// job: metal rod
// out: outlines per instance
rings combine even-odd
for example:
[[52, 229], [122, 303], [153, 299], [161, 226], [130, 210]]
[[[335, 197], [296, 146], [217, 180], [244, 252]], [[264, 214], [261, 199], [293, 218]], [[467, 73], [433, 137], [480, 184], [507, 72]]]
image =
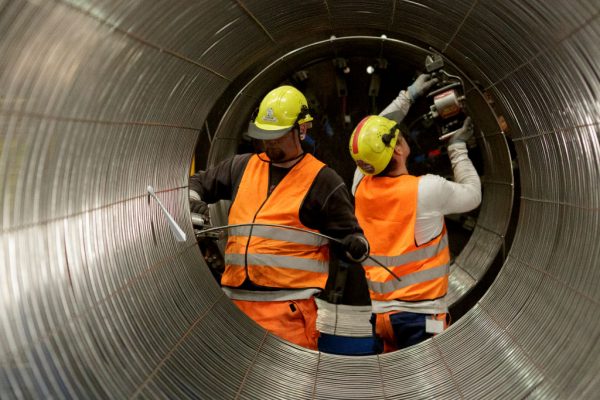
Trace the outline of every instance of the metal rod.
[[186, 234], [177, 223], [161, 202], [156, 195], [153, 186], [147, 186], [147, 190], [150, 196], [154, 198], [162, 211], [164, 215], [167, 220], [169, 226], [177, 241], [184, 242], [186, 241]]

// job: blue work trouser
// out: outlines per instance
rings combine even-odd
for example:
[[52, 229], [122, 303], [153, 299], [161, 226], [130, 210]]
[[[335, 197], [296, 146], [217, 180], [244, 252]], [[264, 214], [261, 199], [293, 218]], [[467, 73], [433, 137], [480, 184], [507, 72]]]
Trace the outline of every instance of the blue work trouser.
[[[379, 314], [372, 314], [370, 321], [373, 329], [373, 335], [376, 339], [374, 352], [379, 353], [392, 351], [414, 345], [435, 336], [431, 333], [426, 332], [426, 319], [430, 315], [410, 312], [395, 312], [397, 313]], [[438, 319], [445, 319], [445, 314], [439, 314]], [[380, 320], [378, 325], [377, 319]], [[389, 317], [389, 324], [387, 320]]]

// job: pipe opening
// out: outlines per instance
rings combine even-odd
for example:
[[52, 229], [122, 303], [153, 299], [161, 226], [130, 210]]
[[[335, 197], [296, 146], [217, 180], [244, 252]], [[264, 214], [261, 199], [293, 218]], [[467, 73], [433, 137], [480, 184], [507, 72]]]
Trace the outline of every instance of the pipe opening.
[[[286, 54], [256, 75], [246, 85], [236, 83], [244, 88], [236, 93], [226, 93], [222, 96], [233, 100], [224, 108], [225, 101], [219, 101], [208, 117], [195, 152], [196, 163], [207, 168], [232, 155], [258, 151], [262, 144], [244, 133], [253, 111], [266, 91], [283, 84], [295, 86], [304, 93], [316, 117], [303, 145], [305, 151], [315, 155], [341, 175], [350, 190], [356, 166], [348, 154], [348, 140], [358, 121], [368, 114], [377, 114], [421, 73], [425, 72], [424, 61], [429, 52], [403, 42], [372, 37], [337, 37], [309, 45]], [[470, 142], [469, 155], [482, 179], [484, 205], [470, 212], [445, 217], [449, 233], [452, 264], [449, 291], [450, 320], [454, 323], [474, 305], [494, 280], [510, 247], [510, 231], [516, 224], [516, 213], [512, 210], [513, 168], [517, 163], [510, 139], [501, 133], [491, 94], [451, 64], [447, 71], [464, 76], [467, 112], [476, 121], [477, 139]], [[431, 173], [450, 178], [453, 173], [443, 144], [437, 139], [446, 120], [424, 118], [432, 105], [432, 98], [425, 98], [413, 104], [401, 127], [410, 136], [411, 145], [410, 172], [416, 175]], [[341, 303], [362, 307], [371, 304], [363, 275], [353, 270], [350, 274], [333, 262], [326, 291], [320, 295], [320, 303]], [[218, 280], [224, 266], [222, 257], [215, 257], [216, 248], [223, 252], [226, 240], [222, 236], [217, 247], [214, 241], [200, 240], [200, 246], [213, 268], [213, 274]], [[211, 207], [212, 220], [219, 225], [226, 225], [228, 205]], [[494, 176], [501, 176], [508, 190], [503, 197], [491, 195], [495, 190], [491, 187]], [[499, 164], [487, 160], [491, 152], [508, 154]], [[484, 258], [478, 248], [481, 242], [489, 241], [490, 237], [496, 237], [492, 246], [488, 242]], [[489, 229], [485, 220], [491, 220], [502, 225], [501, 229]], [[328, 316], [337, 330], [337, 311]], [[485, 210], [484, 222], [478, 224], [481, 209]], [[374, 65], [378, 67], [369, 74], [366, 67]]]

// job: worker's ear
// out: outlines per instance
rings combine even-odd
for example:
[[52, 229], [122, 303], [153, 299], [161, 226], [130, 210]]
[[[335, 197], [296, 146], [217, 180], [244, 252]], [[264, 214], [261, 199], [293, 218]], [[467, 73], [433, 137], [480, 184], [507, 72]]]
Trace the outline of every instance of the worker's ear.
[[308, 123], [304, 123], [299, 125], [299, 136], [300, 140], [304, 140], [306, 136], [307, 131], [310, 127]]
[[401, 147], [402, 142], [400, 141], [404, 140], [401, 136], [397, 141], [394, 147], [394, 154], [401, 155], [402, 153], [402, 145]]

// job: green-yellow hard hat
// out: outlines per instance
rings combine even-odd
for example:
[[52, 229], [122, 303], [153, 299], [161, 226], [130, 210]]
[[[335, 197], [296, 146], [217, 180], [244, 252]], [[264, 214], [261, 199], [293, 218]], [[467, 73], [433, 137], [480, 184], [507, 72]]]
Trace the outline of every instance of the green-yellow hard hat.
[[308, 112], [308, 104], [304, 95], [297, 89], [291, 86], [286, 85], [274, 89], [267, 94], [263, 99], [260, 104], [258, 112], [254, 121], [250, 123], [248, 131], [248, 136], [257, 139], [268, 140], [277, 139], [281, 137], [291, 130], [295, 123], [301, 124], [314, 120]]

